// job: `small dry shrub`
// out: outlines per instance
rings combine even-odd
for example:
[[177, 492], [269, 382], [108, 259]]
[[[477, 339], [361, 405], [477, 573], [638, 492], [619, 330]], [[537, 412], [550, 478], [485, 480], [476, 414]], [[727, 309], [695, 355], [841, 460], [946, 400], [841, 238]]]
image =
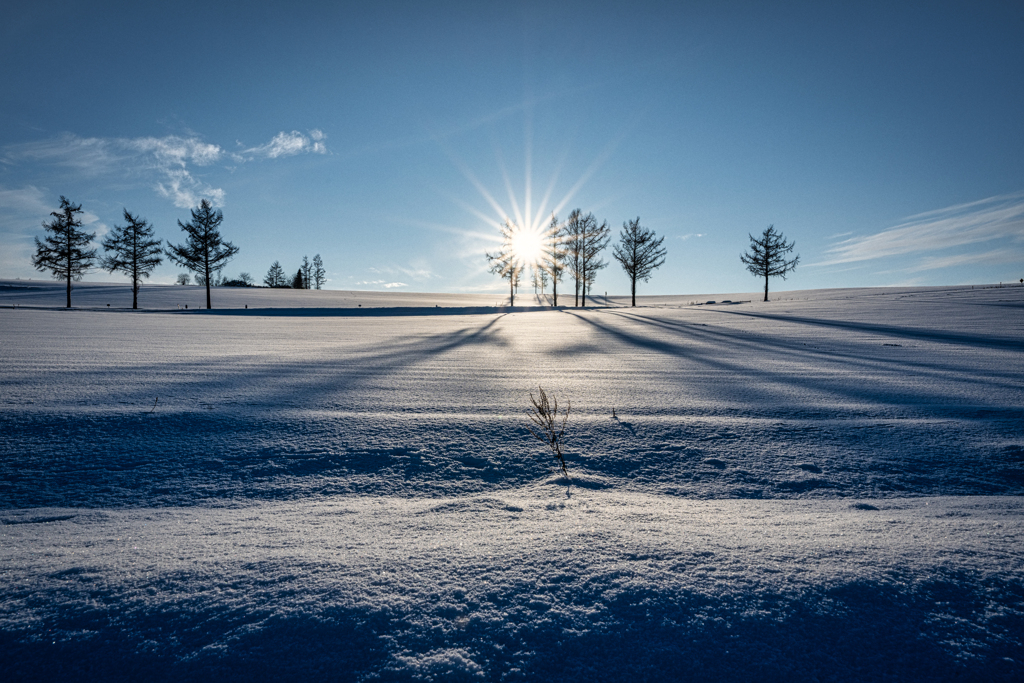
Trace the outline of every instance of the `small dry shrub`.
[[569, 401], [560, 418], [558, 403], [553, 395], [550, 399], [542, 387], [538, 387], [539, 399], [535, 398], [531, 391], [530, 397], [533, 408], [527, 414], [533, 426], [528, 426], [530, 433], [550, 448], [555, 456], [565, 477], [569, 479], [566, 462], [562, 450], [565, 427], [571, 406]]

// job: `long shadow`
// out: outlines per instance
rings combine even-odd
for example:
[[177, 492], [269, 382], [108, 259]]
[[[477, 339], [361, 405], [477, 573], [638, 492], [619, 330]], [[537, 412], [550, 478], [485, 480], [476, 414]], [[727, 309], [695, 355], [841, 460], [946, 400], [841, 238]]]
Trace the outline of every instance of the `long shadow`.
[[282, 308], [220, 309], [185, 311], [169, 311], [161, 310], [143, 311], [152, 314], [195, 315], [262, 317], [396, 317], [423, 316], [482, 315], [489, 315], [525, 312], [534, 312], [552, 310], [550, 306], [538, 305], [534, 306], [497, 307], [489, 306], [463, 307], [383, 307], [351, 308]]
[[[307, 359], [276, 361], [253, 367], [251, 356], [245, 354], [223, 355], [208, 363], [191, 362], [188, 379], [161, 385], [153, 384], [134, 392], [119, 393], [120, 400], [139, 403], [151, 400], [153, 396], [180, 394], [186, 392], [200, 396], [217, 387], [229, 388], [235, 378], [244, 378], [247, 382], [261, 386], [260, 405], [312, 407], [316, 404], [319, 396], [324, 393], [336, 393], [341, 386], [350, 391], [361, 383], [465, 346], [505, 344], [495, 336], [493, 328], [508, 313], [501, 313], [478, 327], [469, 327], [406, 340], [400, 337], [393, 343], [379, 346], [370, 352], [313, 362]], [[158, 378], [172, 370], [166, 363], [154, 362], [132, 366], [133, 374]], [[75, 371], [76, 375], [87, 381], [94, 377], [101, 380], [109, 376], [109, 369], [99, 367], [94, 369]], [[283, 379], [291, 380], [287, 392], [278, 383]]]
[[664, 329], [674, 333], [683, 333], [695, 339], [720, 341], [733, 345], [744, 345], [758, 352], [769, 348], [804, 362], [808, 356], [816, 356], [823, 360], [838, 362], [865, 370], [896, 369], [902, 372], [912, 369], [921, 375], [946, 380], [951, 373], [960, 374], [958, 381], [1007, 389], [1017, 389], [1020, 385], [1020, 373], [1011, 371], [1001, 372], [972, 370], [970, 375], [964, 376], [965, 370], [961, 367], [946, 363], [908, 359], [888, 360], [864, 352], [856, 353], [833, 348], [822, 350], [807, 346], [804, 342], [783, 340], [779, 337], [740, 331], [731, 332], [710, 328], [702, 324], [654, 318], [633, 313], [606, 311], [606, 315], [618, 316], [625, 319]]
[[[934, 391], [926, 393], [919, 391], [908, 395], [906, 391], [898, 393], [894, 390], [880, 391], [876, 388], [853, 386], [849, 383], [840, 383], [803, 376], [795, 376], [781, 370], [776, 371], [754, 368], [749, 365], [726, 361], [711, 357], [708, 350], [634, 334], [571, 311], [564, 312], [599, 330], [606, 335], [627, 344], [695, 362], [722, 372], [726, 376], [746, 376], [751, 383], [789, 385], [824, 394], [839, 395], [869, 403], [903, 406], [912, 406], [915, 410], [945, 416], [952, 410], [962, 410], [962, 406], [950, 405], [945, 391], [937, 387]], [[1005, 413], [1007, 408], [1001, 405], [995, 406], [984, 404], [985, 409]], [[714, 389], [722, 396], [726, 390], [722, 385]], [[1020, 409], [1012, 409], [1010, 413], [1019, 414]], [[807, 363], [807, 354], [804, 350], [803, 362]], [[747, 398], [738, 396], [733, 399]]]
[[730, 315], [833, 328], [852, 330], [908, 339], [955, 344], [1002, 350], [1024, 351], [1024, 343], [1018, 339], [966, 334], [947, 331], [942, 331], [869, 323], [829, 320], [777, 314], [744, 312], [713, 309], [706, 311], [722, 315]]

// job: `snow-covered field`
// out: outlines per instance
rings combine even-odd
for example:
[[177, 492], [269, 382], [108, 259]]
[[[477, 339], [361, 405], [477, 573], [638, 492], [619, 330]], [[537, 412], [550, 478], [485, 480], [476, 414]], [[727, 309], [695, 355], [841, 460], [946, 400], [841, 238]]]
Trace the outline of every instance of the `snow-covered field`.
[[[497, 296], [215, 289], [213, 312], [195, 310], [206, 296], [199, 288], [144, 287], [136, 313], [124, 285], [77, 285], [67, 312], [60, 283], [2, 281], [0, 290], [0, 676], [4, 680], [863, 680], [1022, 680], [1024, 673], [1024, 288], [962, 287], [780, 292], [765, 304], [754, 294], [646, 297], [632, 310], [617, 296], [593, 310], [493, 311]], [[527, 433], [525, 411], [538, 384], [572, 406], [566, 433], [571, 486], [554, 473], [552, 457]]]

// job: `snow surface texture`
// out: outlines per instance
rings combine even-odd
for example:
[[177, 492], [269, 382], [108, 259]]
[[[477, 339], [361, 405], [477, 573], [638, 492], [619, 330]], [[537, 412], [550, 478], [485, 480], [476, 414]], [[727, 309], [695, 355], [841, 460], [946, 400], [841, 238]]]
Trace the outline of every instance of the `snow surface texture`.
[[[0, 281], [0, 347], [0, 678], [7, 680], [751, 680], [1022, 680], [1024, 672], [1024, 289], [969, 287], [782, 292], [768, 305], [751, 296], [649, 297], [644, 307], [495, 313], [473, 296], [241, 290], [216, 289], [213, 311], [177, 312], [177, 287], [145, 287], [139, 302], [164, 312], [105, 310], [113, 285], [79, 286], [66, 312], [60, 285]], [[565, 438], [572, 486], [553, 473], [555, 460], [526, 432], [528, 393], [539, 385], [573, 406]], [[407, 306], [443, 306], [410, 315]]]

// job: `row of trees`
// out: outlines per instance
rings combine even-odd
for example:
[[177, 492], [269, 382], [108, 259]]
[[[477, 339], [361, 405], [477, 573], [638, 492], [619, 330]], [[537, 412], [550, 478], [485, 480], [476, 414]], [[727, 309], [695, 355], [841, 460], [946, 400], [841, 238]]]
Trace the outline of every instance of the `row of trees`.
[[[502, 243], [498, 251], [486, 254], [492, 272], [509, 281], [511, 306], [514, 300], [523, 273], [527, 267], [531, 268], [533, 288], [543, 293], [551, 282], [553, 306], [558, 306], [558, 284], [567, 272], [575, 284], [574, 306], [585, 305], [598, 271], [608, 266], [599, 256], [610, 240], [608, 222], [598, 224], [592, 213], [584, 215], [580, 209], [575, 209], [563, 225], [553, 214], [549, 225], [541, 232], [539, 253], [533, 254], [525, 246], [530, 236], [509, 219], [500, 228]], [[631, 305], [635, 307], [637, 281], [648, 282], [653, 272], [665, 263], [666, 250], [663, 245], [664, 237], [657, 237], [653, 231], [640, 225], [640, 217], [623, 223], [618, 242], [613, 248], [613, 257], [620, 264], [631, 283]], [[795, 247], [795, 242], [787, 242], [783, 234], [770, 224], [758, 238], [748, 234], [750, 242], [747, 252], [740, 255], [741, 261], [753, 275], [764, 278], [764, 301], [768, 301], [769, 277], [785, 277], [799, 265], [799, 255], [789, 258]]]
[[[197, 284], [206, 288], [206, 308], [212, 308], [210, 286], [251, 286], [254, 282], [249, 274], [243, 272], [237, 280], [226, 280], [220, 273], [238, 252], [238, 248], [219, 234], [224, 215], [204, 199], [197, 208], [191, 210], [192, 221], [177, 224], [186, 234], [185, 243], [178, 245], [168, 244], [165, 250], [154, 236], [153, 227], [145, 220], [124, 209], [125, 225], [115, 227], [101, 242], [106, 255], [99, 257], [96, 249], [89, 248], [97, 235], [83, 231], [82, 207], [61, 196], [59, 210], [51, 213], [52, 220], [42, 224], [47, 233], [42, 241], [35, 237], [36, 251], [33, 257], [33, 265], [37, 270], [50, 272], [54, 278], [66, 281], [66, 307], [71, 308], [72, 282], [79, 280], [98, 264], [104, 271], [125, 273], [131, 280], [133, 297], [132, 309], [138, 309], [138, 293], [143, 279], [147, 279], [164, 257], [193, 273]], [[318, 253], [311, 262], [305, 257], [290, 286], [308, 289], [314, 286], [319, 290], [326, 281], [326, 270]], [[264, 281], [270, 287], [287, 286], [280, 264], [275, 261]], [[189, 273], [182, 273], [177, 280], [179, 284], [189, 284]]]
[[[255, 285], [254, 281], [250, 273], [246, 272], [241, 272], [236, 278], [230, 279], [223, 275], [215, 276], [210, 285], [214, 287], [250, 287]], [[179, 274], [176, 279], [176, 284], [186, 286], [193, 284], [192, 277], [189, 273], [185, 272]], [[195, 274], [195, 284], [199, 286], [205, 286], [205, 278], [201, 275]]]
[[[529, 267], [533, 272], [534, 286], [544, 291], [548, 281], [552, 283], [552, 303], [558, 306], [558, 284], [567, 273], [574, 283], [574, 307], [585, 306], [598, 272], [609, 264], [600, 257], [610, 240], [611, 230], [606, 220], [599, 224], [592, 213], [583, 214], [582, 209], [574, 209], [563, 224], [554, 215], [539, 237], [540, 247], [537, 251], [525, 246], [532, 238], [509, 219], [500, 228], [503, 243], [496, 252], [486, 254], [491, 272], [510, 282], [510, 305], [514, 305], [514, 298], [524, 271]], [[635, 306], [637, 281], [648, 282], [654, 270], [665, 263], [666, 250], [663, 245], [664, 237], [657, 237], [653, 231], [640, 225], [638, 218], [623, 223], [618, 242], [613, 248], [613, 256], [622, 267], [631, 283], [632, 305]]]
[[[165, 251], [148, 222], [124, 209], [125, 226], [117, 226], [101, 243], [107, 255], [99, 259], [96, 250], [89, 248], [96, 234], [82, 231], [81, 208], [61, 195], [60, 210], [51, 213], [53, 220], [42, 225], [48, 233], [42, 241], [37, 237], [33, 266], [67, 282], [66, 307], [71, 308], [72, 281], [80, 280], [98, 262], [103, 269], [130, 276], [135, 310], [141, 283], [161, 263], [163, 256], [194, 273], [198, 282], [206, 287], [207, 309], [211, 309], [210, 285], [237, 284], [218, 279], [218, 275], [240, 249], [222, 238], [219, 230], [224, 215], [204, 199], [191, 213], [192, 221], [177, 224], [186, 234], [186, 241], [179, 245], [168, 244]], [[535, 285], [545, 289], [547, 281], [552, 282], [553, 304], [558, 305], [558, 284], [567, 272], [575, 284], [574, 306], [585, 305], [598, 271], [608, 265], [599, 257], [611, 238], [607, 220], [598, 225], [594, 214], [575, 209], [563, 224], [554, 215], [539, 237], [539, 249], [529, 245], [529, 237], [510, 219], [501, 226], [502, 244], [498, 251], [486, 254], [492, 272], [509, 281], [511, 306], [525, 268], [533, 268]], [[640, 224], [640, 218], [624, 222], [613, 254], [630, 280], [632, 305], [635, 306], [637, 281], [646, 282], [665, 261], [664, 239]], [[765, 302], [768, 298], [769, 277], [785, 276], [799, 264], [799, 256], [788, 258], [795, 245], [770, 225], [758, 239], [750, 235], [750, 250], [739, 257], [753, 275], [765, 278]], [[320, 289], [327, 278], [319, 253], [311, 261], [305, 256], [290, 285], [295, 289]], [[281, 264], [275, 260], [263, 281], [269, 287], [288, 287]], [[251, 277], [243, 273], [238, 284], [251, 285]]]
[[125, 225], [116, 227], [103, 239], [102, 246], [106, 254], [99, 258], [96, 249], [88, 248], [97, 235], [82, 230], [81, 207], [61, 196], [59, 210], [51, 213], [53, 220], [42, 225], [48, 233], [42, 241], [37, 237], [33, 265], [37, 270], [50, 272], [53, 277], [66, 281], [66, 307], [71, 308], [72, 281], [78, 281], [97, 264], [106, 271], [125, 273], [132, 281], [133, 309], [137, 309], [138, 295], [142, 280], [147, 278], [166, 256], [173, 262], [193, 272], [206, 284], [207, 308], [211, 308], [210, 282], [239, 251], [236, 246], [221, 237], [219, 230], [224, 215], [204, 199], [196, 209], [191, 210], [192, 220], [187, 223], [178, 222], [179, 227], [186, 233], [186, 241], [179, 245], [168, 244], [166, 250], [161, 247], [161, 240], [154, 238], [153, 227], [145, 220], [124, 209]]
[[286, 278], [285, 272], [278, 260], [273, 263], [263, 281], [267, 287], [276, 288], [312, 289], [320, 290], [326, 282], [326, 272], [320, 255], [316, 253], [311, 263], [307, 256], [303, 256], [301, 265], [297, 272], [290, 280]]

